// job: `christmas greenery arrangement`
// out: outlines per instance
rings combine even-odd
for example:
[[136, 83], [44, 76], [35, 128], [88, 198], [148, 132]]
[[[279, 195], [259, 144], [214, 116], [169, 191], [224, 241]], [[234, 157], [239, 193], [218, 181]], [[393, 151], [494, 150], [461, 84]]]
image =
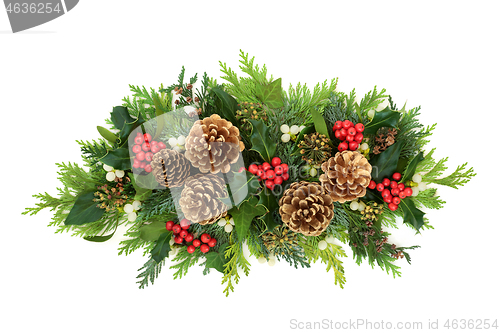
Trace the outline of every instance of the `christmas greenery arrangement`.
[[431, 184], [459, 188], [476, 174], [464, 164], [445, 177], [446, 159], [433, 159], [434, 149], [423, 151], [436, 124], [425, 127], [417, 121], [421, 107], [398, 109], [386, 91], [375, 88], [357, 102], [355, 91], [344, 93], [336, 90], [337, 79], [318, 84], [312, 90], [301, 84], [283, 89], [279, 78], [268, 77], [266, 66], [261, 68], [246, 54], [241, 52], [240, 68], [248, 76], [240, 77], [224, 63], [220, 63], [225, 83], [221, 84], [204, 74], [200, 81], [197, 75], [186, 81], [183, 67], [176, 83], [156, 90], [131, 85], [132, 97], [125, 97], [121, 106], [114, 107], [105, 126], [96, 127], [102, 138], [90, 141], [77, 141], [81, 147], [84, 168], [70, 162], [58, 164], [61, 186], [56, 197], [46, 193], [34, 195], [40, 202], [22, 213], [32, 215], [47, 207], [55, 212], [49, 226], [57, 227], [56, 233], [69, 232], [88, 241], [103, 242], [112, 238], [120, 224], [127, 228], [118, 253], [127, 255], [139, 249], [148, 257], [138, 276], [140, 289], [153, 282], [167, 262], [174, 271], [174, 279], [183, 277], [195, 264], [202, 266], [204, 274], [220, 272], [227, 296], [239, 281], [241, 272], [249, 275], [250, 263], [244, 248], [260, 262], [273, 266], [276, 260], [283, 260], [296, 267], [308, 267], [317, 260], [325, 263], [327, 271], [333, 270], [336, 284], [343, 288], [345, 281], [342, 259], [346, 254], [341, 244], [351, 247], [356, 264], [366, 261], [373, 267], [377, 265], [395, 277], [402, 275], [395, 261], [404, 258], [410, 263], [409, 251], [419, 246], [399, 246], [390, 243], [388, 228], [398, 228], [397, 217], [418, 233], [431, 227], [422, 209], [441, 209], [444, 203]]

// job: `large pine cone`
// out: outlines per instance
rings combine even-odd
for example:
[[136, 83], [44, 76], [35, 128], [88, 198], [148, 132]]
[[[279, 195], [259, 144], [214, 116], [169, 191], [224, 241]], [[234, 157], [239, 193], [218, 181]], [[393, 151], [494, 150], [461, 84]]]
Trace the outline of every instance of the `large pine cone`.
[[344, 151], [338, 153], [327, 161], [323, 163], [321, 167], [324, 173], [319, 178], [320, 181], [332, 197], [334, 201], [342, 202], [354, 200], [358, 197], [363, 197], [366, 193], [366, 188], [369, 184], [371, 180], [371, 175], [372, 167], [363, 155], [354, 151]]
[[283, 221], [292, 231], [301, 233], [307, 236], [316, 236], [322, 233], [328, 226], [334, 215], [334, 205], [331, 196], [325, 192], [321, 185], [315, 182], [311, 183], [304, 181], [292, 183], [289, 189], [284, 192], [283, 196], [279, 201], [279, 212]]
[[153, 174], [160, 185], [171, 188], [181, 186], [189, 175], [191, 166], [190, 162], [181, 154], [176, 151], [169, 149], [162, 149], [154, 155], [151, 164]]
[[194, 223], [198, 223], [202, 225], [214, 223], [222, 217], [226, 216], [228, 207], [218, 198], [229, 197], [224, 180], [216, 175], [208, 174], [198, 174], [188, 178], [185, 182], [185, 186], [181, 193], [181, 197], [179, 203], [182, 211], [187, 219]]
[[186, 140], [185, 147], [186, 151], [185, 155], [188, 160], [203, 173], [210, 172], [214, 174], [220, 172], [227, 173], [230, 169], [230, 165], [234, 163], [238, 160], [239, 154], [245, 147], [241, 139], [239, 129], [230, 122], [221, 118], [218, 114], [214, 114], [209, 117], [199, 120], [194, 123]]

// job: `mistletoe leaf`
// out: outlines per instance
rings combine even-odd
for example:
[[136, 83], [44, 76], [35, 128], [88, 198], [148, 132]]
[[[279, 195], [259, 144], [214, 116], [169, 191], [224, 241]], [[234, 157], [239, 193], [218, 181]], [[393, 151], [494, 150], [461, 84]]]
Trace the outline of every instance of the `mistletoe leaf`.
[[249, 119], [249, 121], [252, 125], [253, 129], [251, 134], [250, 139], [252, 146], [251, 150], [257, 151], [262, 157], [266, 162], [271, 163], [272, 159], [275, 155], [277, 144], [270, 138], [269, 129], [262, 120], [257, 120]]
[[76, 200], [73, 206], [64, 223], [66, 225], [81, 225], [86, 223], [95, 222], [101, 218], [105, 210], [101, 208], [97, 207], [97, 203], [94, 201], [95, 197], [93, 191], [81, 194]]
[[256, 86], [256, 92], [255, 90], [256, 95], [262, 103], [266, 105], [270, 108], [280, 108], [284, 106], [282, 94], [281, 79], [280, 77], [274, 81], [268, 84], [263, 84], [257, 83]]
[[238, 109], [238, 102], [230, 95], [226, 92], [219, 88], [214, 87], [211, 91], [216, 95], [215, 104], [216, 108], [224, 118], [228, 120], [235, 125], [239, 123], [236, 117], [236, 112]]
[[381, 153], [370, 160], [372, 167], [372, 177], [376, 182], [380, 182], [384, 178], [389, 178], [393, 174], [397, 167], [398, 162], [402, 147], [402, 141], [399, 141], [394, 144]]
[[206, 259], [206, 267], [211, 268], [213, 268], [222, 273], [224, 273], [224, 266], [228, 261], [229, 260], [225, 258], [225, 251], [228, 245], [228, 243], [224, 243], [220, 245], [219, 250], [218, 252], [210, 252], [205, 255]]
[[311, 108], [311, 113], [315, 129], [320, 134], [324, 134], [328, 139], [329, 137], [328, 128], [325, 121], [323, 116], [319, 111], [317, 108]]
[[155, 221], [151, 223], [146, 225], [142, 225], [139, 229], [140, 234], [140, 238], [145, 241], [157, 241], [161, 235], [168, 232], [165, 227], [165, 222], [157, 221]]
[[239, 239], [244, 239], [250, 227], [252, 221], [255, 216], [260, 216], [265, 214], [268, 210], [263, 205], [259, 204], [259, 199], [254, 196], [248, 200], [243, 203], [239, 208], [233, 207], [228, 213], [234, 218], [235, 228], [238, 234]]
[[376, 134], [379, 128], [384, 127], [389, 127], [396, 128], [401, 114], [400, 112], [391, 110], [388, 106], [384, 110], [376, 112], [371, 122], [366, 125], [364, 131], [364, 135], [372, 134]]
[[402, 178], [401, 182], [404, 182], [411, 179], [415, 173], [418, 163], [419, 163], [423, 160], [424, 160], [423, 152], [419, 152], [410, 162], [407, 167]]
[[104, 242], [112, 238], [115, 232], [112, 232], [114, 233], [108, 235], [102, 236], [85, 236], [84, 239], [88, 241], [95, 242]]
[[156, 242], [156, 243], [155, 247], [151, 250], [151, 255], [155, 262], [160, 263], [164, 258], [169, 256], [168, 255], [169, 251], [171, 250], [169, 241], [173, 233], [169, 231], [160, 235]]
[[108, 141], [113, 144], [115, 143], [118, 138], [116, 135], [107, 129], [101, 126], [97, 126], [97, 129], [101, 136]]
[[424, 218], [425, 213], [418, 209], [416, 207], [412, 199], [408, 198], [402, 199], [399, 205], [402, 209], [404, 213], [403, 222], [407, 223], [414, 227], [418, 231], [424, 224]]

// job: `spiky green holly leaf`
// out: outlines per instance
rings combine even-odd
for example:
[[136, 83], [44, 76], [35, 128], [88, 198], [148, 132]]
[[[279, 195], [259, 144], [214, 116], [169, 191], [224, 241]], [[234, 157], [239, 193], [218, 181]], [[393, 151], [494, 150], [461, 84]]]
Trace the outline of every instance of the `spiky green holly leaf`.
[[402, 178], [401, 182], [404, 182], [411, 179], [415, 173], [418, 163], [419, 163], [424, 160], [423, 153], [424, 152], [419, 152], [416, 156], [415, 155], [406, 168]]
[[275, 220], [273, 216], [274, 213], [279, 206], [278, 201], [275, 195], [266, 187], [260, 192], [258, 204], [262, 205], [267, 209], [267, 213], [261, 218], [267, 226], [266, 232], [271, 232], [275, 227], [279, 225]]
[[246, 170], [243, 172], [235, 172], [234, 177], [227, 185], [229, 195], [228, 197], [218, 198], [229, 207], [235, 206], [239, 208], [241, 204], [251, 196], [257, 192], [260, 187], [260, 184], [256, 176]]
[[126, 170], [131, 168], [130, 158], [129, 154], [129, 150], [126, 148], [118, 148], [107, 152], [107, 154], [100, 159], [101, 162], [114, 168], [118, 170]]
[[400, 112], [391, 110], [388, 106], [384, 110], [376, 112], [371, 122], [365, 125], [365, 128], [363, 134], [365, 135], [372, 134], [376, 134], [379, 128], [383, 127], [387, 127], [396, 128], [401, 114]]
[[237, 231], [239, 239], [244, 239], [250, 227], [253, 217], [264, 215], [268, 211], [263, 205], [259, 204], [259, 199], [253, 195], [250, 199], [242, 203], [242, 204], [239, 208], [233, 207], [228, 213], [233, 217], [236, 231]]
[[258, 152], [266, 162], [270, 163], [275, 154], [277, 146], [277, 143], [272, 140], [269, 131], [269, 129], [262, 120], [257, 120], [249, 119], [249, 121], [252, 125], [253, 129], [250, 138], [252, 144], [252, 148], [250, 149]]
[[402, 199], [399, 205], [402, 209], [404, 213], [403, 221], [414, 227], [418, 231], [424, 224], [424, 217], [425, 213], [418, 209], [416, 207], [412, 199], [410, 198]]
[[372, 158], [369, 163], [372, 165], [372, 171], [371, 175], [373, 179], [377, 182], [381, 182], [385, 178], [389, 178], [395, 171], [397, 167], [398, 162], [402, 147], [402, 141], [398, 141], [386, 149], [386, 150]]
[[156, 243], [155, 247], [152, 249], [151, 254], [152, 258], [158, 263], [160, 263], [164, 258], [169, 256], [168, 255], [169, 251], [171, 250], [169, 241], [172, 235], [172, 232], [168, 231], [168, 232], [161, 234], [157, 240]]

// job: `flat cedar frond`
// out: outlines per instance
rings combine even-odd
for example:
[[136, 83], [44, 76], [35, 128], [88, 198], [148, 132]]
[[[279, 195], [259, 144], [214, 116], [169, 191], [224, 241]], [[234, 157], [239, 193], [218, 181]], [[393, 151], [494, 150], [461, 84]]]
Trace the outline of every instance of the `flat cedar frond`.
[[247, 276], [249, 274], [249, 270], [250, 264], [244, 256], [242, 247], [242, 243], [236, 242], [227, 247], [225, 254], [225, 258], [229, 260], [224, 266], [224, 276], [221, 284], [226, 284], [226, 288], [223, 291], [227, 297], [229, 293], [234, 291], [233, 280], [235, 285], [239, 282], [240, 276], [238, 272], [238, 267], [240, 267]]
[[339, 283], [339, 285], [343, 290], [346, 280], [344, 274], [344, 269], [342, 265], [343, 262], [338, 257], [347, 257], [345, 252], [340, 245], [328, 244], [328, 246], [325, 250], [319, 251], [319, 255], [322, 263], [326, 263], [327, 265], [326, 271], [328, 272], [332, 269], [334, 270], [335, 278], [335, 284]]
[[377, 86], [375, 86], [373, 90], [370, 91], [366, 94], [365, 95], [360, 102], [359, 106], [361, 111], [365, 114], [370, 110], [374, 110], [383, 102], [385, 98], [390, 97], [384, 93], [386, 93], [386, 89], [382, 89], [379, 93], [377, 90]]
[[138, 272], [143, 271], [135, 278], [142, 279], [136, 282], [139, 284], [139, 289], [143, 289], [148, 286], [149, 282], [153, 285], [155, 280], [158, 276], [162, 268], [165, 264], [165, 259], [158, 263], [151, 257], [147, 262], [146, 262], [142, 268], [138, 269]]
[[457, 189], [458, 189], [458, 186], [462, 186], [471, 180], [471, 178], [475, 176], [474, 170], [472, 167], [466, 170], [467, 163], [465, 163], [459, 166], [458, 166], [456, 170], [451, 174], [443, 178], [439, 179], [431, 179], [427, 178], [428, 174], [427, 174], [422, 177], [423, 179], [435, 184], [444, 185]]
[[436, 196], [436, 193], [437, 189], [435, 188], [429, 188], [423, 191], [420, 191], [416, 197], [412, 197], [413, 201], [419, 206], [423, 206], [430, 209], [438, 209], [443, 208], [443, 207], [446, 202], [442, 200], [441, 200], [439, 196]]

